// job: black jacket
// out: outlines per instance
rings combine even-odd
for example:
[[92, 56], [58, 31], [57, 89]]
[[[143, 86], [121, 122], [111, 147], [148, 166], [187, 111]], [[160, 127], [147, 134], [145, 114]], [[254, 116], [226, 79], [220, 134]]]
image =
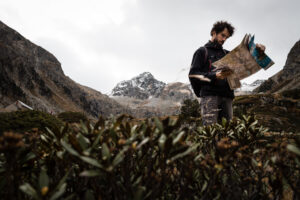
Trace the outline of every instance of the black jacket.
[[[199, 79], [194, 78], [190, 78], [190, 81], [195, 92], [198, 97], [211, 96], [220, 96], [234, 99], [234, 91], [230, 89], [230, 88], [226, 79], [222, 80], [216, 78], [216, 72], [213, 71], [215, 68], [212, 64], [210, 68], [210, 62], [212, 63], [220, 59], [226, 55], [229, 51], [223, 49], [222, 46], [216, 43], [209, 41], [205, 46], [205, 47], [201, 47], [194, 53], [190, 71], [189, 75], [193, 74], [202, 75], [210, 79], [211, 82], [200, 81]], [[206, 52], [205, 48], [207, 48], [207, 60], [205, 57]]]

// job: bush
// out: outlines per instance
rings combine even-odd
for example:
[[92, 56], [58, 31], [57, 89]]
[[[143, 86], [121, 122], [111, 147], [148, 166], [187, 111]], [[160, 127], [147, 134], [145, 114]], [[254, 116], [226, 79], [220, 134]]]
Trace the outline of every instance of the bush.
[[58, 118], [63, 121], [65, 122], [72, 123], [79, 123], [80, 121], [85, 122], [89, 121], [88, 120], [87, 116], [84, 114], [80, 112], [74, 112], [68, 111], [70, 112], [63, 112], [58, 115]]
[[180, 113], [179, 118], [182, 120], [189, 121], [194, 118], [199, 118], [201, 116], [200, 112], [200, 105], [197, 99], [187, 99], [185, 100], [184, 100], [180, 110]]
[[101, 118], [94, 126], [82, 124], [70, 127], [67, 123], [59, 132], [34, 133], [29, 135], [22, 135], [12, 132], [5, 132], [0, 138], [0, 196], [6, 199], [141, 199], [277, 199], [283, 199], [286, 187], [295, 198], [300, 198], [299, 186], [300, 182], [299, 174], [300, 144], [299, 135], [282, 133], [273, 134], [257, 124], [254, 116], [244, 116], [240, 119], [235, 119], [229, 122], [223, 119], [222, 124], [205, 127], [200, 126], [189, 128], [182, 126], [181, 120], [166, 117], [163, 121], [156, 118], [147, 119], [137, 123], [127, 116], [123, 115], [106, 120]]
[[0, 113], [0, 136], [4, 131], [8, 131], [23, 132], [29, 131], [34, 128], [37, 128], [43, 131], [46, 131], [46, 127], [47, 127], [52, 130], [58, 131], [59, 128], [63, 125], [62, 121], [61, 121], [54, 116], [51, 115], [40, 111], [36, 111], [28, 110], [26, 111], [19, 111], [4, 113]]

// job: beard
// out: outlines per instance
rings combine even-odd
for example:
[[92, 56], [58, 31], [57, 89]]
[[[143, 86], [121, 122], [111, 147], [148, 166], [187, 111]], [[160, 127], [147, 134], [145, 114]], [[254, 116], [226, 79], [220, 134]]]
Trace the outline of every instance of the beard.
[[222, 48], [222, 46], [224, 43], [225, 42], [220, 42], [215, 38], [213, 41], [214, 45], [218, 46], [216, 47]]

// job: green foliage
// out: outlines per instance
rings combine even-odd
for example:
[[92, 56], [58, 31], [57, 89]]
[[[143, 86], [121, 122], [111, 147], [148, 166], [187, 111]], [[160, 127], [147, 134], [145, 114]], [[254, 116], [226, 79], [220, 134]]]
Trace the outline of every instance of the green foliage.
[[201, 116], [200, 113], [200, 105], [197, 99], [185, 99], [181, 107], [179, 118], [182, 120], [189, 121], [191, 119], [195, 118], [199, 118]]
[[296, 198], [300, 198], [299, 186], [300, 182], [300, 139], [298, 134], [276, 133], [271, 133], [266, 129], [258, 125], [254, 116], [247, 116], [229, 121], [223, 119], [222, 123], [206, 127], [200, 126], [185, 127], [180, 119], [168, 117], [163, 119], [153, 118], [137, 122], [128, 116], [122, 115], [118, 117], [105, 120], [101, 116], [96, 124], [92, 125], [87, 122], [71, 126], [67, 124], [57, 132], [53, 132], [49, 129], [45, 132], [37, 132], [26, 136], [11, 132], [4, 133], [0, 138], [0, 196], [5, 199], [152, 199], [284, 199], [284, 189], [288, 188]]
[[58, 118], [63, 121], [65, 122], [72, 123], [80, 123], [80, 121], [84, 122], [88, 121], [88, 120], [87, 116], [83, 113], [79, 112], [74, 112], [68, 111], [70, 112], [63, 112], [58, 115]]
[[62, 121], [61, 121], [54, 116], [51, 115], [40, 111], [26, 110], [28, 111], [18, 111], [14, 112], [0, 113], [0, 135], [5, 131], [11, 131], [22, 132], [29, 131], [34, 128], [37, 128], [44, 131], [46, 130], [46, 126], [52, 130], [57, 130], [63, 125]]

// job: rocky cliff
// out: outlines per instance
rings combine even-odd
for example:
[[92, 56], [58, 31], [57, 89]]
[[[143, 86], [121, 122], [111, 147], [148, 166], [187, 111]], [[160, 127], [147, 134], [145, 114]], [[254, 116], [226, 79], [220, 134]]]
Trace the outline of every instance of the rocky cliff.
[[125, 112], [130, 113], [131, 111], [126, 109], [115, 101], [95, 90], [78, 84], [64, 74], [60, 63], [52, 54], [41, 47], [34, 44], [12, 29], [0, 21], [0, 107], [4, 107], [17, 100], [21, 100], [35, 109], [56, 113], [64, 111], [78, 111], [86, 113], [90, 116], [95, 117], [102, 115], [116, 114]]
[[259, 93], [261, 93], [259, 92], [268, 93], [278, 93], [289, 90], [300, 90], [300, 39], [292, 48], [289, 53], [286, 61], [285, 65], [282, 70], [270, 78], [253, 91]]

